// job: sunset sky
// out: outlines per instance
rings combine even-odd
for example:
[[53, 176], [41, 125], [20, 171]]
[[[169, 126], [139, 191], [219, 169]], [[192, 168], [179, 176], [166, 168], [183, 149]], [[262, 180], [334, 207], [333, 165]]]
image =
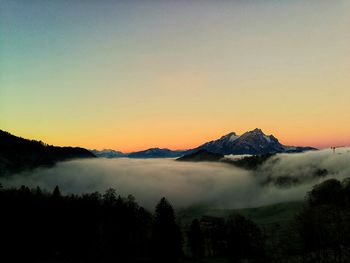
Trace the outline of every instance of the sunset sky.
[[41, 140], [54, 145], [68, 145], [99, 149], [110, 148], [127, 152], [153, 147], [180, 149], [190, 148], [234, 131], [239, 134], [258, 127], [268, 134], [274, 134], [284, 144], [323, 147], [335, 145], [350, 145], [350, 0], [291, 0], [175, 1], [92, 1], [0, 0], [0, 128], [22, 137]]

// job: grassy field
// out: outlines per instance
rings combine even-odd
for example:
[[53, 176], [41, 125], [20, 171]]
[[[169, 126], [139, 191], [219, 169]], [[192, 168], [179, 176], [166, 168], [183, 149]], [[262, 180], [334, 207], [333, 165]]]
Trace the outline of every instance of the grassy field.
[[182, 225], [188, 225], [193, 219], [197, 218], [199, 219], [203, 216], [223, 217], [224, 218], [228, 217], [231, 213], [238, 213], [248, 218], [253, 221], [261, 227], [278, 224], [283, 226], [290, 222], [294, 217], [301, 209], [303, 205], [303, 201], [297, 201], [293, 202], [280, 203], [261, 207], [254, 208], [234, 209], [214, 209], [206, 207], [200, 206], [192, 207], [185, 209], [179, 210], [177, 213], [177, 217], [179, 221]]
[[[193, 219], [199, 219], [204, 216], [209, 216], [226, 218], [233, 213], [238, 213], [255, 222], [262, 230], [266, 239], [266, 249], [275, 248], [281, 234], [286, 230], [288, 225], [303, 207], [303, 201], [296, 201], [294, 202], [288, 202], [254, 208], [234, 209], [217, 209], [201, 206], [192, 207], [180, 210], [177, 211], [177, 219], [184, 233], [185, 233]], [[229, 261], [224, 258], [206, 258], [199, 261], [193, 261], [189, 258], [182, 260], [181, 263], [190, 263], [194, 262], [207, 263], [228, 263]], [[184, 249], [185, 255], [191, 255], [186, 244], [184, 244]]]

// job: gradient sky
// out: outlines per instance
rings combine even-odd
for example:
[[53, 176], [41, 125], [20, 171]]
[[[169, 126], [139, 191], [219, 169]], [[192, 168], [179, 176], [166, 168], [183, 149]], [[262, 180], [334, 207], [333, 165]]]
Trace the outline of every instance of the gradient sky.
[[232, 131], [239, 133], [259, 127], [267, 134], [274, 134], [283, 144], [321, 146], [350, 145], [350, 0], [308, 0], [164, 1], [88, 1], [0, 0], [0, 128], [23, 137], [37, 139], [56, 145], [77, 145], [89, 148], [111, 148], [124, 151], [132, 151], [156, 146], [180, 149], [193, 147]]

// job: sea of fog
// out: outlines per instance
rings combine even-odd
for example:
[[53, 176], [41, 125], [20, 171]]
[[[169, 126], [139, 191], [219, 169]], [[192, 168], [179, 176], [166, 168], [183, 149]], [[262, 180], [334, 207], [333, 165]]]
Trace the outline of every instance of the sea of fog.
[[[63, 193], [69, 194], [73, 193], [77, 194], [98, 191], [102, 193], [113, 186], [121, 196], [134, 195], [138, 203], [148, 208], [153, 208], [160, 198], [164, 196], [177, 208], [185, 207], [193, 205], [206, 205], [219, 208], [233, 208], [254, 207], [287, 201], [302, 200], [307, 192], [311, 189], [313, 185], [329, 178], [335, 178], [342, 179], [350, 176], [350, 148], [340, 148], [334, 153], [330, 150], [324, 150], [293, 154], [279, 154], [271, 158], [256, 171], [249, 171], [224, 163], [199, 163], [179, 162], [172, 159], [130, 159], [126, 158], [108, 159], [101, 158], [69, 161], [59, 163], [51, 168], [40, 168], [33, 171], [15, 175], [0, 182], [6, 187], [16, 187], [22, 185], [33, 187], [39, 186], [43, 189], [51, 190], [58, 184]], [[267, 177], [273, 178], [279, 176], [288, 176], [301, 178], [302, 183], [288, 187], [283, 187], [264, 183]], [[328, 173], [327, 177], [317, 178], [310, 176], [318, 169], [326, 169]]]

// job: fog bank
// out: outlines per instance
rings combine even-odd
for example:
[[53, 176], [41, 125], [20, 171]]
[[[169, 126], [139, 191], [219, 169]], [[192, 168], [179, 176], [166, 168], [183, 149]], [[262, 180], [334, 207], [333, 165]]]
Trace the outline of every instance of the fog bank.
[[[251, 171], [240, 169], [228, 164], [220, 163], [196, 163], [178, 162], [171, 159], [130, 159], [126, 158], [112, 159], [106, 159], [100, 158], [96, 159], [76, 160], [58, 163], [55, 167], [37, 169], [31, 172], [26, 172], [1, 181], [5, 187], [25, 185], [32, 187], [39, 186], [44, 189], [52, 190], [55, 185], [59, 185], [63, 193], [71, 193], [102, 192], [111, 187], [115, 188], [122, 197], [132, 193], [135, 197], [138, 203], [148, 208], [153, 208], [157, 201], [163, 196], [167, 197], [177, 208], [201, 204], [219, 208], [233, 208], [252, 207], [288, 201], [301, 200], [314, 184], [332, 177], [341, 179], [350, 176], [350, 148], [338, 149], [335, 154], [329, 150], [316, 151], [297, 154], [278, 154], [270, 159], [256, 171]], [[299, 177], [302, 183], [288, 187], [280, 187], [273, 184], [264, 184], [267, 178], [274, 178], [280, 176]], [[314, 178], [312, 174], [318, 169], [327, 169], [327, 176]]]

